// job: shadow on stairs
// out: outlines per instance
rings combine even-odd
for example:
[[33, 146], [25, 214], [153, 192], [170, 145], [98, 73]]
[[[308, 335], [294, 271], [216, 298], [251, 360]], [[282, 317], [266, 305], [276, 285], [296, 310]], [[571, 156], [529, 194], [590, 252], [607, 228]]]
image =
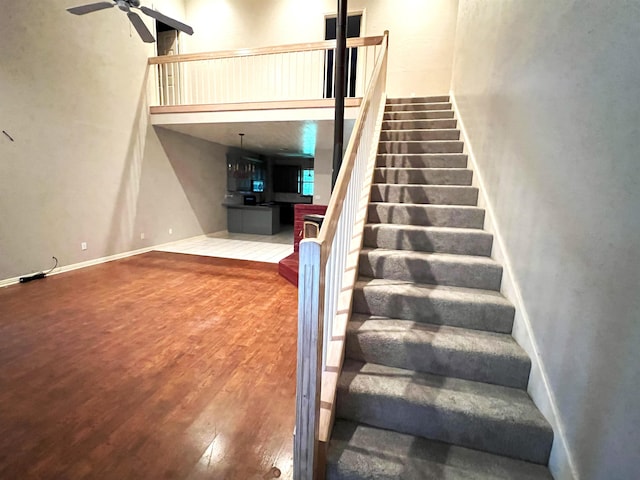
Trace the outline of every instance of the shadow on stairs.
[[359, 276], [354, 293], [351, 319], [347, 327], [345, 359], [338, 383], [335, 422], [327, 457], [327, 479], [474, 479], [551, 480], [547, 466], [554, 432], [526, 392], [532, 362], [511, 335], [516, 308], [500, 293], [502, 267], [490, 257], [493, 237], [483, 230], [484, 210], [477, 206], [478, 189], [472, 185], [472, 174], [448, 96], [387, 100], [359, 265]]

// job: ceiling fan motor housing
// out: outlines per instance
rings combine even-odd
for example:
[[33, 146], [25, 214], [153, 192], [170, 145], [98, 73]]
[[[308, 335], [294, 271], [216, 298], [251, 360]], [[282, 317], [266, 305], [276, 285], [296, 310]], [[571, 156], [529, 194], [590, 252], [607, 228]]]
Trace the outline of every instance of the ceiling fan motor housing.
[[136, 8], [140, 6], [140, 0], [115, 0], [117, 5], [120, 10], [127, 12], [129, 12], [131, 7], [132, 7]]

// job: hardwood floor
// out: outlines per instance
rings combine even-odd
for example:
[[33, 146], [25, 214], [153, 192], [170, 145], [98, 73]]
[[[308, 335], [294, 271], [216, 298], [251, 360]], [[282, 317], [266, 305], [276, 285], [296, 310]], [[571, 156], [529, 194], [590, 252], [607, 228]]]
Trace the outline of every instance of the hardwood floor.
[[277, 265], [161, 252], [149, 253], [0, 290], [0, 479], [44, 478], [49, 479], [262, 479], [291, 477], [295, 395], [297, 290], [277, 274]]

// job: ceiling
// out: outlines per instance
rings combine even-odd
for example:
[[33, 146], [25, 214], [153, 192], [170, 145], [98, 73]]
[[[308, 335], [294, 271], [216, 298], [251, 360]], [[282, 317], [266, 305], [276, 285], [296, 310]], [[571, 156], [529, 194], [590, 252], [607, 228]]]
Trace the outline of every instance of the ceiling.
[[[267, 154], [294, 155], [314, 156], [316, 149], [327, 150], [333, 150], [334, 120], [289, 120], [287, 121], [236, 122], [165, 124], [157, 126], [227, 146], [240, 147], [240, 133], [244, 133], [243, 144], [245, 149]], [[345, 119], [344, 144], [346, 146], [355, 122], [353, 119]]]

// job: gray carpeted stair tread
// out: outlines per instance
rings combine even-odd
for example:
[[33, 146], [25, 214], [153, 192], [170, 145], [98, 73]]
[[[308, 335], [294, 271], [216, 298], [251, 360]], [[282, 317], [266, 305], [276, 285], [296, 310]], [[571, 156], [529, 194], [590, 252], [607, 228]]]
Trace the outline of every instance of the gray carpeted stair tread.
[[434, 226], [408, 225], [393, 223], [374, 223], [364, 225], [364, 246], [368, 247], [401, 250], [410, 250], [448, 253], [465, 255], [490, 256], [494, 237], [486, 231], [472, 228], [458, 228]]
[[423, 373], [375, 364], [346, 360], [338, 384], [336, 417], [387, 429], [545, 465], [548, 460], [553, 438], [552, 429], [524, 390]]
[[410, 184], [431, 185], [451, 185], [470, 186], [472, 183], [473, 172], [469, 169], [457, 168], [383, 168], [377, 167], [374, 171], [374, 183]]
[[446, 110], [450, 110], [452, 108], [452, 104], [448, 102], [430, 102], [426, 103], [394, 103], [393, 104], [387, 103], [385, 106], [385, 112], [412, 111]]
[[397, 104], [420, 103], [426, 103], [449, 102], [450, 98], [449, 95], [436, 95], [434, 96], [405, 97], [400, 98], [396, 97], [391, 98], [387, 98], [386, 104]]
[[478, 197], [478, 189], [472, 186], [434, 185], [390, 184], [373, 184], [371, 190], [370, 202], [428, 204], [457, 205], [476, 206]]
[[464, 146], [462, 141], [456, 140], [429, 140], [407, 141], [384, 141], [380, 140], [377, 153], [395, 153], [399, 154], [408, 153], [462, 153]]
[[381, 168], [467, 168], [467, 154], [451, 154], [447, 153], [437, 154], [421, 153], [423, 154], [378, 154], [376, 160], [376, 167]]
[[435, 119], [450, 119], [454, 118], [454, 112], [448, 108], [443, 110], [434, 110], [412, 111], [386, 111], [383, 115], [383, 120], [412, 120]]
[[411, 129], [389, 130], [382, 130], [380, 136], [380, 141], [393, 141], [397, 142], [414, 141], [454, 140], [460, 140], [460, 130], [453, 128], [446, 128], [444, 129]]
[[405, 129], [413, 130], [436, 129], [453, 129], [457, 128], [457, 120], [454, 118], [450, 119], [442, 119], [420, 120], [387, 120], [382, 123], [382, 131], [395, 130], [407, 130]]
[[371, 223], [392, 223], [410, 225], [433, 226], [445, 226], [453, 228], [464, 228], [483, 229], [485, 210], [474, 206], [420, 204], [385, 202], [369, 203], [367, 221]]
[[338, 419], [334, 426], [327, 459], [327, 480], [455, 480], [553, 480], [547, 468], [543, 466], [479, 451], [356, 423]]
[[370, 315], [353, 314], [347, 328], [346, 357], [350, 359], [406, 369], [523, 389], [527, 387], [531, 364], [528, 356], [510, 334], [504, 334], [437, 325]]
[[382, 316], [428, 323], [504, 333], [511, 333], [515, 311], [512, 304], [499, 293], [495, 291], [460, 287], [417, 283], [408, 281], [359, 277], [354, 290], [352, 312]]
[[502, 276], [502, 266], [493, 260], [485, 256], [476, 256], [406, 250], [395, 250], [380, 248], [363, 248], [360, 253], [359, 262], [359, 274], [368, 277], [412, 281], [420, 283], [455, 286], [488, 290], [499, 290]]
[[485, 210], [477, 207], [478, 189], [472, 185], [473, 172], [467, 168], [467, 158], [448, 95], [430, 97], [387, 99], [359, 261], [359, 277], [354, 290], [351, 320], [347, 326], [345, 360], [338, 386], [335, 426], [330, 444], [327, 465], [327, 478], [354, 479], [366, 478], [449, 479], [552, 479], [547, 468], [530, 462], [547, 464], [553, 439], [553, 430], [525, 392], [532, 362], [511, 335], [516, 308], [499, 292], [503, 267], [490, 258], [494, 236], [483, 230]]

